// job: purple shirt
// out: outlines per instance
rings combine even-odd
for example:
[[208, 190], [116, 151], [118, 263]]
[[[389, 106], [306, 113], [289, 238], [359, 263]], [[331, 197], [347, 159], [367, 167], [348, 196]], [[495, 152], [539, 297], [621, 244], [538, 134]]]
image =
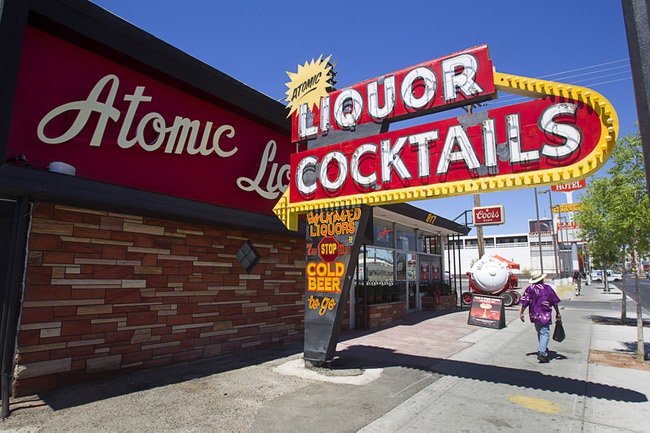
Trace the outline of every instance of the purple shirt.
[[552, 322], [552, 307], [562, 302], [550, 285], [541, 283], [537, 283], [531, 285], [525, 289], [524, 293], [521, 298], [520, 304], [525, 307], [529, 307], [530, 322], [549, 326]]

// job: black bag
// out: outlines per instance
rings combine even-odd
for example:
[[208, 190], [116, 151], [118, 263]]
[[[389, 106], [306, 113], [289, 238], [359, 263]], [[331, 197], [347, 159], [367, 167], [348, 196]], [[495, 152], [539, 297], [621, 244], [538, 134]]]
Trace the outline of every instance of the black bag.
[[554, 330], [552, 338], [554, 341], [561, 342], [565, 339], [566, 336], [562, 321], [556, 321]]

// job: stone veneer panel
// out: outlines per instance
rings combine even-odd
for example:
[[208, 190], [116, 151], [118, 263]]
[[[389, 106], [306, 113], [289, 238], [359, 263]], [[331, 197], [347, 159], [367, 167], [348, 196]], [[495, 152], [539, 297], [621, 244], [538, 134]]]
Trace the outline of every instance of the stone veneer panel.
[[[19, 328], [16, 375], [13, 395], [23, 395], [64, 384], [86, 381], [127, 370], [153, 367], [285, 344], [303, 339], [304, 287], [304, 241], [300, 238], [210, 226], [205, 226], [35, 202], [32, 218], [25, 289]], [[235, 258], [242, 243], [249, 238], [263, 258], [248, 275]]]
[[[390, 324], [403, 319], [406, 317], [406, 305], [404, 301], [396, 302], [371, 305], [366, 306], [367, 315], [367, 319], [365, 322], [367, 329], [372, 329]], [[362, 324], [364, 321], [363, 316], [364, 312], [361, 306], [358, 311]]]

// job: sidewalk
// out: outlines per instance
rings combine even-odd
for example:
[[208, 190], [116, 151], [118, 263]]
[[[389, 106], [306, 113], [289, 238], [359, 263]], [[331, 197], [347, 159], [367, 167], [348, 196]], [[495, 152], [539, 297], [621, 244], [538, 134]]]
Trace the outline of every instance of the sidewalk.
[[536, 340], [534, 331], [528, 322], [512, 321], [506, 329], [487, 335], [471, 347], [432, 367], [445, 376], [384, 416], [364, 428], [361, 432], [440, 431], [498, 432], [509, 430], [530, 432], [543, 431], [572, 432], [576, 431], [613, 432], [632, 431], [637, 432], [650, 431], [650, 370], [634, 370], [587, 363], [590, 349], [617, 352], [632, 352], [636, 336], [636, 327], [593, 324], [593, 317], [618, 318], [620, 302], [620, 291], [612, 287], [611, 293], [603, 293], [601, 284], [583, 287], [582, 296], [576, 298], [570, 290], [557, 290], [570, 297], [561, 309], [568, 339], [561, 343], [552, 342], [549, 346], [551, 360], [550, 364], [538, 364], [536, 358]]
[[[650, 371], [587, 363], [590, 349], [632, 353], [636, 339], [636, 327], [594, 324], [593, 320], [619, 317], [620, 293], [603, 293], [600, 285], [583, 287], [582, 295], [576, 299], [570, 286], [559, 287], [568, 339], [550, 345], [551, 363], [539, 364], [536, 358], [537, 339], [531, 323], [518, 321], [518, 307], [507, 308], [508, 327], [499, 331], [467, 325], [468, 309], [447, 313], [414, 313], [397, 325], [370, 332], [352, 331], [342, 333], [332, 369], [307, 370], [301, 366], [301, 346], [216, 361], [206, 361], [128, 375], [108, 381], [61, 389], [11, 402], [12, 416], [0, 425], [2, 431], [126, 431], [357, 432], [425, 431], [429, 432], [574, 431], [615, 432], [628, 431], [650, 431]], [[628, 317], [633, 317], [634, 309], [629, 308]]]

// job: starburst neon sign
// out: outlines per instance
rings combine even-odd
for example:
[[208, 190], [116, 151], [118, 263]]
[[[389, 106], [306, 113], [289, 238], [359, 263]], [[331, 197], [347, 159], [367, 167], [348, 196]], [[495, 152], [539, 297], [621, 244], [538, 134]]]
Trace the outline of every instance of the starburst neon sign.
[[291, 81], [285, 84], [288, 87], [286, 100], [290, 109], [289, 117], [301, 106], [306, 105], [309, 110], [312, 110], [320, 104], [321, 98], [326, 97], [331, 89], [332, 85], [333, 71], [333, 66], [330, 62], [331, 55], [324, 59], [322, 55], [316, 60], [312, 59], [311, 62], [305, 62], [304, 66], [298, 65], [298, 73], [286, 72]]

